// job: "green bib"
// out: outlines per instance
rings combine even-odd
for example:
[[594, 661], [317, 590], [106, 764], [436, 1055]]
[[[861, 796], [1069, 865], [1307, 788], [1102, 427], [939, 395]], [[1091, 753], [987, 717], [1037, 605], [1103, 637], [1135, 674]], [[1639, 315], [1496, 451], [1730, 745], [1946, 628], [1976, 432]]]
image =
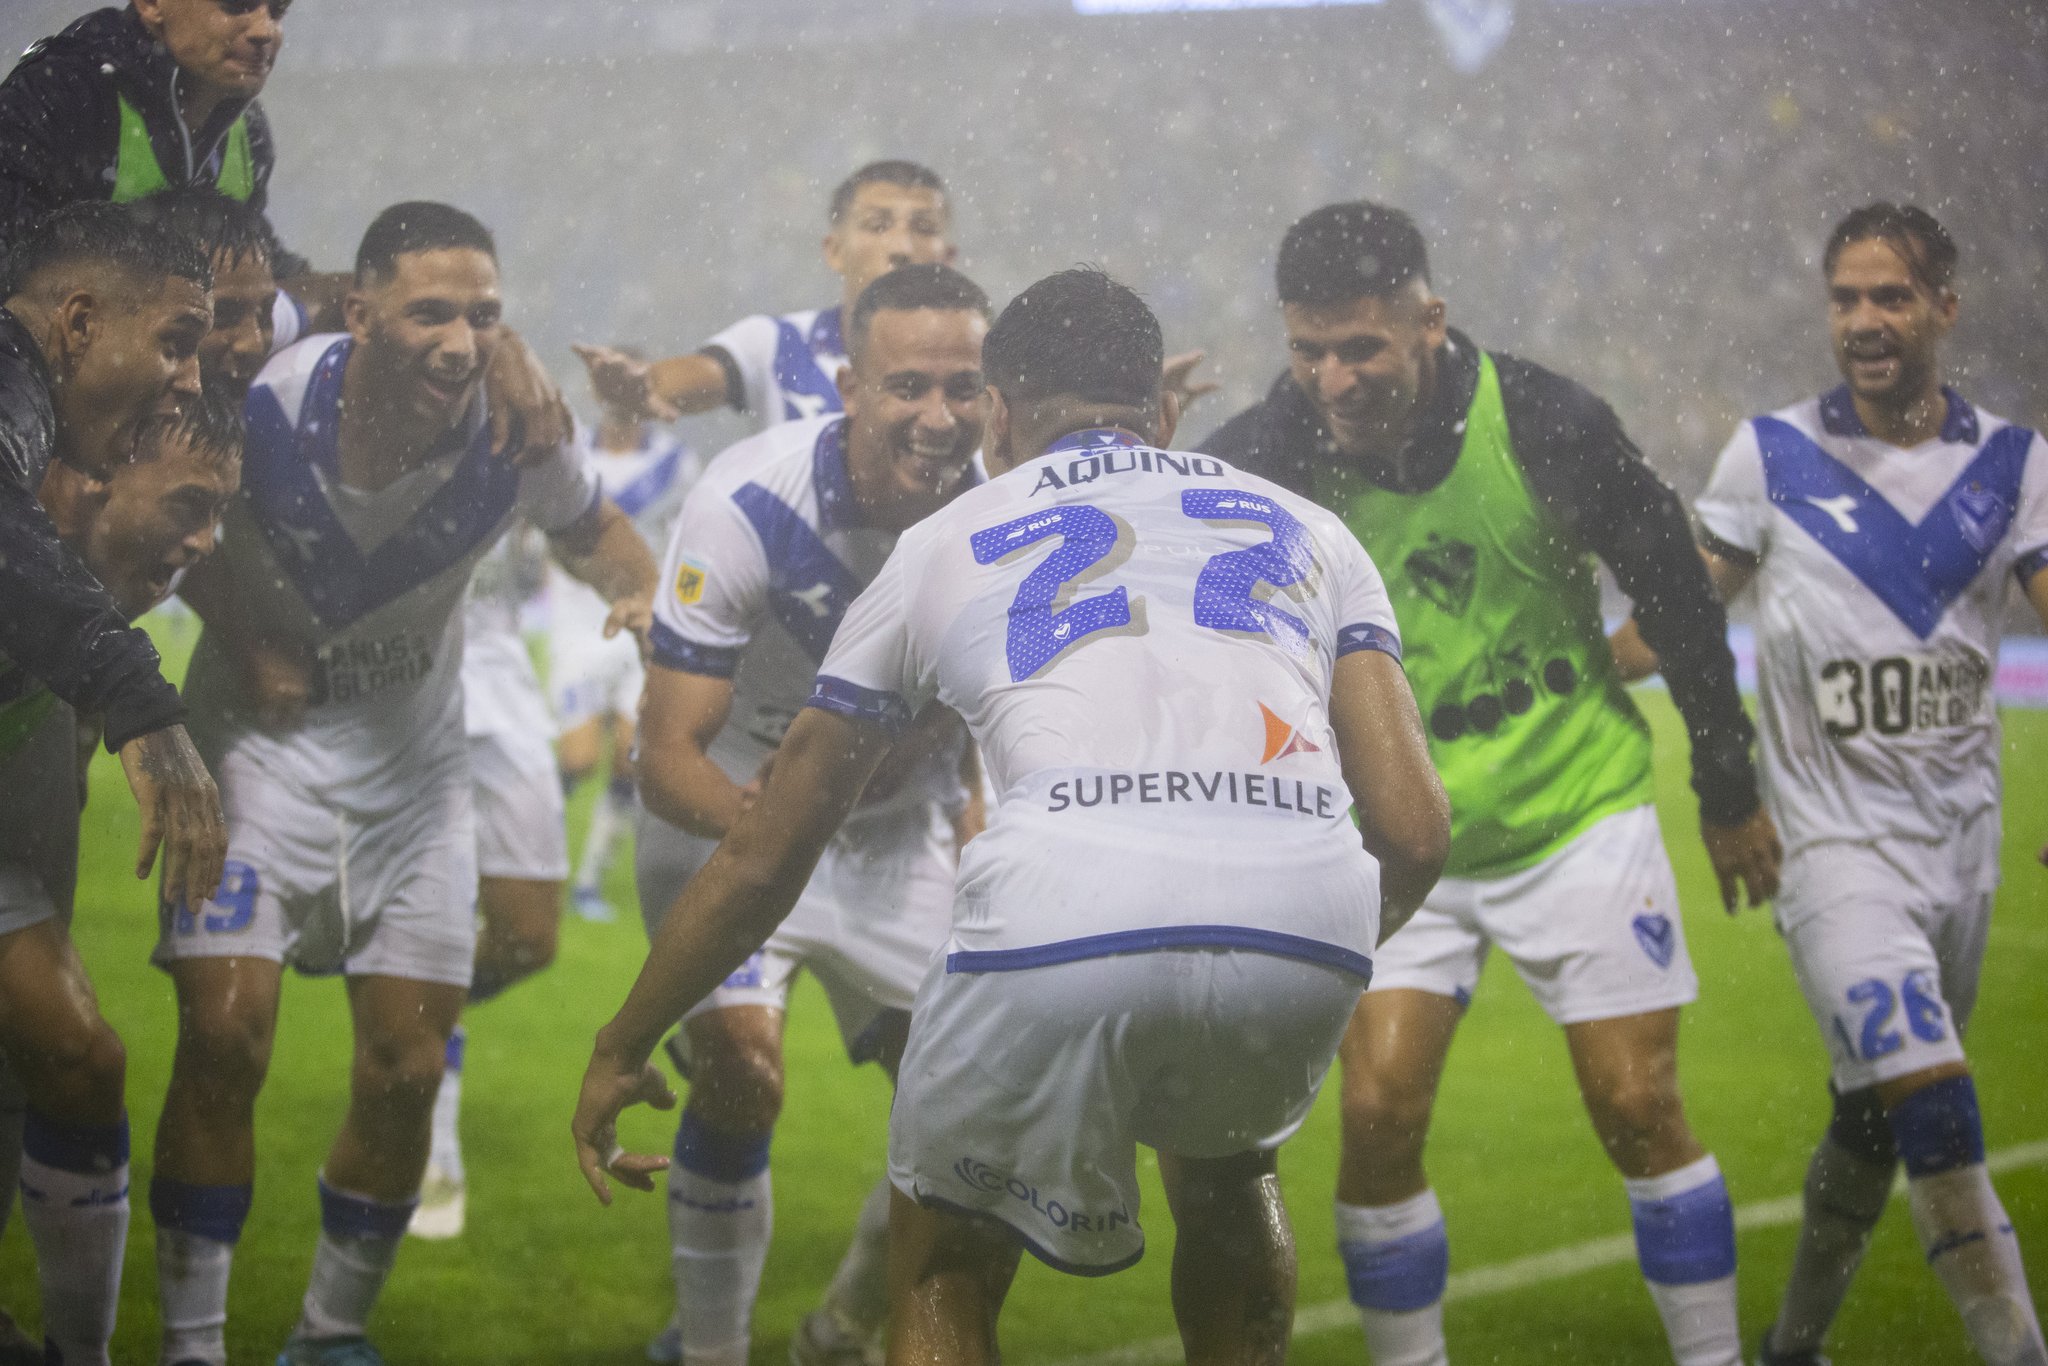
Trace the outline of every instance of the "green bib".
[[[168, 188], [169, 183], [157, 158], [145, 120], [125, 96], [118, 96], [121, 122], [113, 201], [129, 202]], [[216, 185], [220, 192], [235, 200], [248, 201], [255, 189], [255, 174], [246, 113], [231, 125]]]
[[1515, 460], [1495, 364], [1483, 353], [1462, 447], [1448, 478], [1420, 495], [1391, 492], [1347, 472], [1327, 471], [1317, 481], [1320, 501], [1343, 517], [1385, 577], [1403, 641], [1404, 661], [1453, 810], [1448, 876], [1495, 876], [1538, 862], [1602, 817], [1652, 801], [1651, 744], [1647, 725], [1618, 679], [1604, 634], [1595, 559], [1532, 495]]

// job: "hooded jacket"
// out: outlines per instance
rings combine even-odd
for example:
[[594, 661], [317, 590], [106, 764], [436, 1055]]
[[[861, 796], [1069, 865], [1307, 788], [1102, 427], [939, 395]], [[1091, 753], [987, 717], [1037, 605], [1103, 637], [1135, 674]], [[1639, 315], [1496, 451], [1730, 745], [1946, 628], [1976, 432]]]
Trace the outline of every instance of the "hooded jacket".
[[56, 449], [56, 425], [48, 368], [33, 337], [12, 314], [0, 307], [0, 731], [4, 731], [7, 712], [45, 688], [81, 713], [102, 713], [110, 753], [136, 737], [181, 721], [185, 713], [179, 694], [161, 675], [159, 657], [147, 634], [129, 625], [111, 595], [59, 538], [58, 530], [35, 496]]
[[274, 156], [271, 132], [257, 100], [226, 100], [197, 132], [189, 135], [180, 112], [179, 69], [167, 49], [147, 32], [132, 7], [98, 9], [30, 47], [0, 85], [0, 244], [16, 225], [74, 201], [133, 199], [158, 188], [207, 183], [264, 210]]

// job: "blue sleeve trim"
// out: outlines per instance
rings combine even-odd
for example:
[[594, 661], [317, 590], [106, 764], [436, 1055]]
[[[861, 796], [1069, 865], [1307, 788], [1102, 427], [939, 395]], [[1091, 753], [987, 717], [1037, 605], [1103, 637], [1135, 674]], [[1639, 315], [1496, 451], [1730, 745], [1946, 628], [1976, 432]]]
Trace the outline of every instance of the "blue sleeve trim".
[[1403, 657], [1399, 637], [1392, 631], [1371, 623], [1358, 623], [1342, 627], [1338, 634], [1337, 657], [1364, 650], [1375, 650], [1388, 654], [1399, 663]]
[[737, 648], [711, 646], [689, 641], [663, 622], [655, 621], [650, 632], [652, 660], [659, 666], [679, 671], [721, 678], [732, 678], [737, 670], [740, 652]]
[[952, 952], [946, 958], [947, 973], [1018, 971], [1122, 954], [1182, 948], [1238, 949], [1318, 964], [1340, 970], [1369, 983], [1373, 966], [1370, 957], [1320, 940], [1252, 927], [1225, 925], [1185, 925], [1113, 932], [1015, 949]]
[[894, 736], [906, 728], [912, 719], [907, 705], [894, 693], [870, 689], [832, 676], [819, 674], [807, 705], [859, 722], [879, 726]]
[[2034, 575], [2048, 569], [2048, 546], [2045, 546], [2017, 559], [2015, 566], [2015, 574], [2023, 588], [2029, 585]]

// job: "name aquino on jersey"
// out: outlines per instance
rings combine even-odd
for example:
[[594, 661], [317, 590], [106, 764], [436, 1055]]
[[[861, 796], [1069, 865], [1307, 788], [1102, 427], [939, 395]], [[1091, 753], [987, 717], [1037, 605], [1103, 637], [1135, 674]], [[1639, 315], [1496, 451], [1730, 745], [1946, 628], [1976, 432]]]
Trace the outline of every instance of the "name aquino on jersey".
[[1061, 463], [1047, 460], [1028, 496], [1090, 483], [1108, 476], [1135, 473], [1175, 474], [1184, 477], [1223, 478], [1225, 473], [1224, 463], [1212, 457], [1190, 455], [1142, 447], [1117, 446], [1087, 452]]

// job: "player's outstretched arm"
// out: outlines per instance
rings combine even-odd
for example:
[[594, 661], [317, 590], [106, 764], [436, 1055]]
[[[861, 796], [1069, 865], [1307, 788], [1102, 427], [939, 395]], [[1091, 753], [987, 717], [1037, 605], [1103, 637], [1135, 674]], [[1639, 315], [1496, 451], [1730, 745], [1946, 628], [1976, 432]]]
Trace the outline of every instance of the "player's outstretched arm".
[[1339, 657], [1333, 673], [1330, 712], [1344, 778], [1352, 793], [1364, 846], [1381, 863], [1381, 942], [1407, 922], [1439, 877], [1449, 852], [1450, 812], [1447, 796], [1429, 756], [1420, 718], [1408, 681], [1397, 659], [1378, 650], [1359, 650]]
[[559, 563], [573, 576], [592, 587], [612, 608], [602, 634], [610, 639], [623, 630], [633, 633], [644, 659], [647, 655], [652, 619], [652, 599], [660, 573], [652, 552], [628, 516], [608, 498], [600, 498], [582, 519], [550, 537], [551, 550]]
[[532, 348], [512, 329], [504, 328], [489, 360], [484, 380], [490, 418], [492, 451], [523, 466], [543, 459], [572, 438], [574, 423], [564, 397]]
[[688, 672], [655, 662], [646, 672], [638, 734], [639, 761], [637, 776], [640, 798], [654, 816], [702, 838], [722, 839], [744, 809], [759, 794], [756, 786], [735, 784], [707, 752], [729, 717], [734, 693], [732, 678]]
[[638, 360], [612, 347], [578, 344], [572, 347], [587, 367], [593, 389], [603, 403], [632, 413], [644, 420], [664, 422], [722, 407], [729, 398], [729, 381], [726, 368], [714, 357], [703, 352], [674, 356], [650, 362]]
[[663, 1034], [764, 942], [795, 904], [824, 849], [890, 745], [883, 729], [807, 707], [790, 727], [760, 800], [746, 811], [664, 918], [637, 979], [620, 1011], [599, 1031], [572, 1127], [580, 1167], [600, 1201], [610, 1204], [609, 1174], [637, 1189], [651, 1189], [653, 1174], [666, 1167], [666, 1158], [618, 1152], [615, 1119], [625, 1106], [646, 1099], [664, 1107], [673, 1100], [646, 1061]]

